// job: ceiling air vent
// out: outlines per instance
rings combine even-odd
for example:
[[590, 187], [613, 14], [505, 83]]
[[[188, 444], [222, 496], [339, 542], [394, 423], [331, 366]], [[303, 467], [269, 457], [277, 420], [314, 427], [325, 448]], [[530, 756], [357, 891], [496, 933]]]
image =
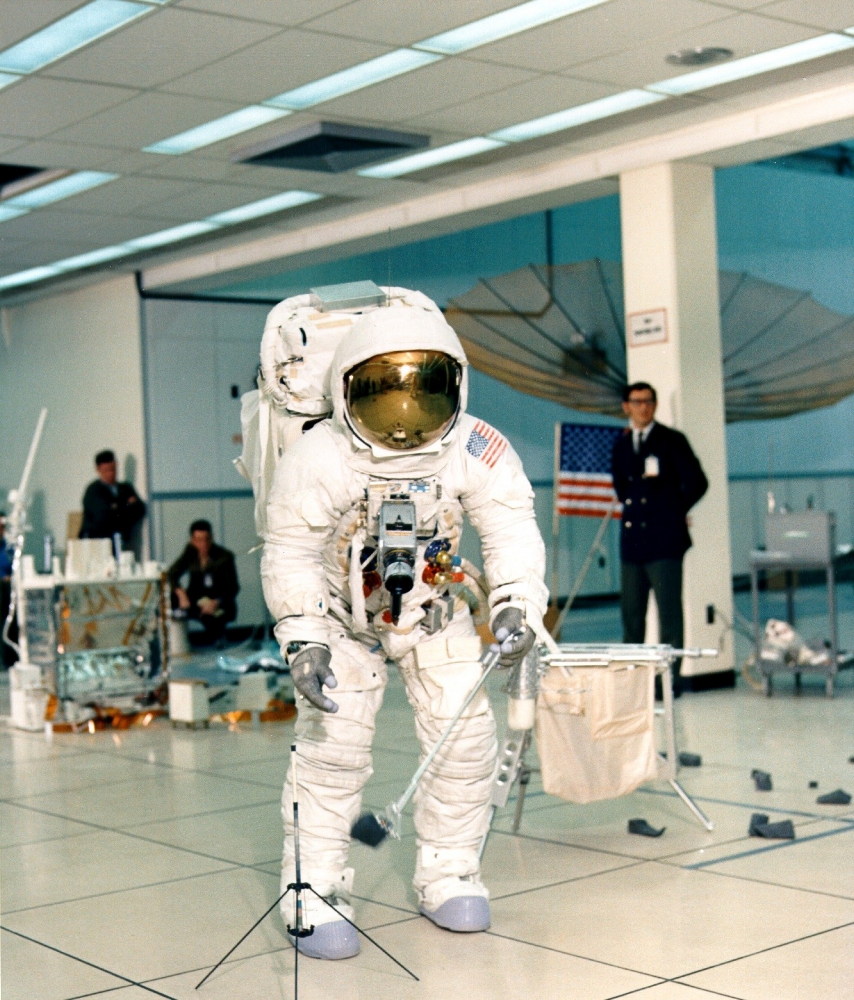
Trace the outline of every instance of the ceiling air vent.
[[361, 127], [318, 121], [262, 143], [245, 148], [232, 157], [232, 161], [282, 168], [337, 173], [362, 167], [390, 158], [406, 151], [427, 147], [430, 138], [425, 135], [399, 132], [376, 128]]
[[40, 172], [43, 168], [14, 164], [6, 164], [0, 163], [0, 189]]

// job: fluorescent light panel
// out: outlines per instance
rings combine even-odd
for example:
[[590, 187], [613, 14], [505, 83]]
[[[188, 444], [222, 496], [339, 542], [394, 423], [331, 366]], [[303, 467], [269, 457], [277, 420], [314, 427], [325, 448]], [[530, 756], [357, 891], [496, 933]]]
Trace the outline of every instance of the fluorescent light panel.
[[516, 34], [609, 1], [607, 0], [530, 0], [530, 1], [435, 36], [413, 45], [415, 49], [446, 55], [454, 55]]
[[142, 151], [171, 155], [179, 155], [212, 144], [291, 114], [289, 110], [253, 105], [229, 114], [148, 146]]
[[20, 75], [18, 75], [0, 72], [0, 90], [16, 82], [22, 78]]
[[406, 49], [399, 49], [384, 55], [333, 74], [284, 93], [265, 101], [265, 105], [293, 110], [302, 110], [406, 73], [442, 59], [440, 55]]
[[490, 137], [507, 142], [520, 142], [543, 136], [652, 104], [664, 99], [664, 95], [651, 93], [645, 90], [633, 89], [536, 119], [499, 130], [490, 134]]
[[[207, 219], [188, 223], [135, 238], [124, 243], [102, 248], [61, 260], [52, 264], [23, 271], [0, 278], [0, 290], [21, 286], [52, 276], [82, 269], [145, 250], [164, 246], [248, 220], [318, 200], [325, 196], [317, 193], [297, 190], [292, 190], [217, 214]], [[0, 221], [3, 221], [3, 206], [0, 204]], [[26, 213], [22, 210], [17, 215]]]
[[204, 221], [220, 226], [225, 226], [239, 223], [318, 200], [324, 196], [311, 192], [293, 190], [213, 215]]
[[494, 138], [477, 137], [444, 146], [434, 148], [393, 161], [356, 171], [362, 176], [378, 178], [396, 177], [452, 161], [472, 156], [501, 147], [506, 143]]
[[39, 187], [33, 188], [21, 194], [5, 200], [2, 204], [13, 208], [30, 209], [41, 207], [80, 193], [116, 179], [117, 174], [95, 171], [81, 171]]
[[7, 221], [21, 216], [27, 214], [27, 210], [21, 208], [15, 209], [4, 204], [0, 204], [0, 222]]
[[710, 67], [649, 85], [648, 90], [671, 96], [687, 94], [811, 60], [854, 47], [854, 40], [841, 34], [829, 33], [786, 46], [749, 56], [730, 62]]
[[0, 53], [0, 69], [12, 73], [31, 73], [59, 59], [105, 35], [123, 25], [151, 11], [150, 5], [129, 0], [94, 0], [19, 42]]

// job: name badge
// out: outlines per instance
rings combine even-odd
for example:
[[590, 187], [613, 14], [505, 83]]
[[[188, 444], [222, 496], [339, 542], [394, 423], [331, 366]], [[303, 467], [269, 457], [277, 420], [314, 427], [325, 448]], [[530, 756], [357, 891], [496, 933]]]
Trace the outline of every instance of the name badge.
[[213, 578], [211, 574], [207, 573], [204, 577], [203, 581], [205, 588], [212, 588], [213, 584]]
[[649, 455], [645, 458], [644, 471], [644, 477], [657, 477], [659, 474], [659, 458], [655, 455]]

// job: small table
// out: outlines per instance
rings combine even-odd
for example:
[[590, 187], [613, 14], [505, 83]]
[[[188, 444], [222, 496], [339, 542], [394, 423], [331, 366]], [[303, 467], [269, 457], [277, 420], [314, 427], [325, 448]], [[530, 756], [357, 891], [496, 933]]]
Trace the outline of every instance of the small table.
[[764, 666], [761, 659], [762, 637], [759, 609], [759, 574], [771, 571], [786, 574], [786, 606], [787, 621], [794, 626], [795, 622], [794, 603], [794, 573], [799, 570], [822, 570], [826, 574], [830, 649], [829, 663], [825, 666], [815, 666], [799, 664], [785, 671], [794, 674], [796, 686], [800, 687], [802, 672], [823, 673], [825, 677], [825, 688], [827, 697], [833, 697], [835, 679], [839, 666], [837, 607], [835, 587], [836, 582], [833, 558], [813, 558], [799, 557], [783, 552], [753, 550], [750, 554], [750, 566], [753, 626], [756, 662], [763, 675], [763, 688], [766, 695], [770, 697], [772, 693], [772, 679], [774, 668], [770, 665]]

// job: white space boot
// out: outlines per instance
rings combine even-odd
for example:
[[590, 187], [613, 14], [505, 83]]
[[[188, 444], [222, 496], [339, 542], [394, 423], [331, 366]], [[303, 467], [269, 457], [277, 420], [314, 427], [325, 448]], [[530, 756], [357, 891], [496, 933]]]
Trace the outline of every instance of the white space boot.
[[418, 892], [420, 912], [438, 926], [456, 932], [478, 932], [487, 930], [491, 923], [488, 891], [480, 880], [478, 859], [475, 851], [460, 849], [439, 849], [421, 845], [416, 872], [415, 885]]
[[[333, 960], [349, 958], [359, 954], [360, 948], [357, 931], [347, 920], [354, 920], [354, 914], [350, 901], [354, 871], [349, 867], [335, 880], [328, 878], [311, 882], [312, 886], [327, 902], [323, 902], [310, 890], [303, 891], [303, 924], [304, 928], [315, 927], [311, 934], [299, 939], [300, 954], [319, 959]], [[289, 939], [295, 946], [296, 936], [290, 933], [296, 922], [296, 894], [292, 890], [281, 903], [281, 911]], [[283, 870], [281, 888], [282, 893], [296, 879], [293, 870]]]

